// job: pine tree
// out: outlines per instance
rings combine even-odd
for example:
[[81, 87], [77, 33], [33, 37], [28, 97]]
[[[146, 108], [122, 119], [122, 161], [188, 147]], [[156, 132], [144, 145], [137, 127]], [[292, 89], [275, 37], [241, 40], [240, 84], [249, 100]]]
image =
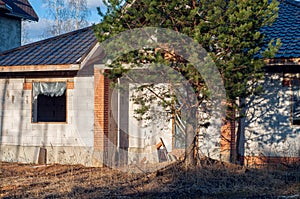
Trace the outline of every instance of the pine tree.
[[[100, 42], [121, 32], [127, 30], [149, 26], [170, 29], [184, 34], [192, 38], [205, 48], [216, 64], [222, 77], [226, 91], [227, 102], [233, 110], [237, 112], [239, 116], [238, 138], [241, 138], [243, 133], [243, 123], [245, 116], [245, 99], [262, 88], [252, 86], [262, 77], [264, 64], [263, 59], [274, 56], [280, 44], [280, 40], [275, 40], [267, 41], [264, 36], [260, 31], [262, 27], [272, 25], [277, 16], [279, 3], [275, 0], [270, 1], [266, 0], [196, 0], [185, 0], [181, 1], [173, 0], [162, 1], [152, 0], [129, 0], [125, 2], [116, 0], [109, 0], [104, 2], [107, 8], [106, 12], [98, 11], [103, 18], [103, 21], [95, 27], [96, 36]], [[165, 52], [157, 51], [155, 56], [151, 55], [151, 61], [162, 62], [173, 66], [177, 64], [181, 67], [172, 67], [186, 78], [191, 85], [198, 99], [198, 107], [205, 99], [209, 98], [209, 93], [201, 76], [187, 63], [179, 57], [174, 56], [173, 60], [164, 60], [165, 56]], [[120, 62], [135, 63], [139, 60], [145, 59], [145, 53], [142, 55], [136, 52], [130, 53], [112, 65], [112, 77], [119, 77], [122, 73]], [[190, 132], [196, 132], [198, 127], [195, 123], [186, 128], [186, 135]], [[187, 108], [190, 108], [191, 115], [187, 117], [194, 117], [197, 115], [196, 110], [191, 108], [196, 104], [186, 104]], [[140, 113], [145, 114], [146, 109]], [[146, 98], [138, 101], [146, 101]], [[162, 99], [166, 97], [162, 95]], [[168, 104], [174, 108], [172, 104]]]

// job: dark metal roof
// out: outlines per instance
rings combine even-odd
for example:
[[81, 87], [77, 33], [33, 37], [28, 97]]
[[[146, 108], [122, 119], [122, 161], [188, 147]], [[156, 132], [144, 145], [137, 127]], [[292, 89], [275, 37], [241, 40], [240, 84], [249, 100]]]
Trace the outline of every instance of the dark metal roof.
[[0, 5], [10, 8], [10, 12], [6, 13], [6, 15], [8, 15], [24, 19], [26, 19], [34, 21], [38, 21], [39, 18], [29, 2], [27, 1], [29, 0], [0, 0]]
[[[79, 64], [91, 49], [96, 44], [97, 40], [93, 32], [92, 27], [88, 27], [80, 30], [75, 31], [51, 38], [23, 46], [7, 51], [0, 53], [0, 66], [12, 66], [35, 65], [49, 65], [72, 64]], [[280, 38], [282, 43], [281, 47], [276, 55], [276, 58], [300, 58], [300, 2], [296, 2], [295, 0], [286, 0], [280, 3], [279, 16], [272, 26], [263, 28], [262, 30], [268, 38]]]
[[0, 13], [6, 13], [11, 11], [7, 6], [2, 0], [0, 0]]
[[35, 65], [51, 65], [72, 64], [76, 64], [80, 63], [95, 45], [97, 41], [93, 31], [91, 27], [86, 28], [75, 31], [30, 44], [0, 53], [0, 66], [12, 66]]
[[275, 39], [280, 38], [282, 45], [274, 58], [300, 58], [300, 2], [293, 0], [285, 0], [280, 2], [279, 9], [279, 15], [275, 22], [274, 22], [272, 26], [262, 28], [262, 32], [266, 34], [267, 39], [271, 39], [271, 38]]

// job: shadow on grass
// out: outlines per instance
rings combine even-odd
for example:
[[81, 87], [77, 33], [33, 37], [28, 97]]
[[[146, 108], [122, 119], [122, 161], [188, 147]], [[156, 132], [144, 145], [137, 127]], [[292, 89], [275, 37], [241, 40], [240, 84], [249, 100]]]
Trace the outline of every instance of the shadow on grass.
[[288, 168], [281, 166], [256, 169], [252, 168], [248, 169], [239, 166], [222, 163], [215, 163], [212, 165], [205, 163], [203, 166], [189, 167], [181, 163], [176, 163], [154, 173], [141, 174], [133, 177], [129, 174], [123, 176], [112, 181], [108, 184], [102, 184], [90, 182], [90, 186], [74, 186], [69, 193], [61, 195], [49, 195], [45, 198], [69, 197], [67, 198], [278, 198], [286, 196], [290, 196], [290, 198], [299, 198], [300, 182], [300, 167], [296, 166]]

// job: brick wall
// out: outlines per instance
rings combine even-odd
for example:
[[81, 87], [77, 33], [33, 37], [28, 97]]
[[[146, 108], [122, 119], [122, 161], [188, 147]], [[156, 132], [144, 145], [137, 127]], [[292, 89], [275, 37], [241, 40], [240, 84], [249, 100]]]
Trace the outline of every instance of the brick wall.
[[291, 164], [295, 163], [299, 164], [300, 162], [300, 157], [277, 157], [259, 156], [245, 156], [244, 158], [243, 156], [244, 162], [244, 164], [248, 166], [259, 166], [279, 164]]
[[221, 135], [220, 148], [221, 158], [223, 161], [230, 162], [235, 162], [235, 160], [233, 158], [235, 157], [236, 149], [236, 137], [235, 130], [236, 132], [235, 118], [234, 111], [227, 110], [227, 116], [232, 119], [230, 119], [224, 120], [224, 124], [221, 129]]
[[107, 88], [107, 81], [103, 74], [103, 71], [95, 69], [94, 70], [94, 150], [96, 151], [100, 151], [104, 152], [105, 145], [107, 142], [106, 138], [107, 138], [108, 129], [108, 123], [107, 116], [108, 112], [107, 108], [108, 102], [107, 98], [105, 98], [105, 91]]
[[95, 92], [94, 99], [94, 150], [103, 154], [103, 162], [107, 165], [111, 165], [115, 159], [115, 155], [117, 143], [117, 121], [114, 119], [112, 107], [117, 105], [117, 101], [112, 99], [112, 90], [113, 90], [110, 86], [110, 82], [109, 78], [104, 75], [105, 71], [96, 69], [94, 71], [94, 94]]

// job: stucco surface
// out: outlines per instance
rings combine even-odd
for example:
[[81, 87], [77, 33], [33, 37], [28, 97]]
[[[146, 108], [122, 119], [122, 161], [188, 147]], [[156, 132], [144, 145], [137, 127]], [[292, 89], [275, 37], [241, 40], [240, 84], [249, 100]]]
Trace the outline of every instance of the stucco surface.
[[266, 74], [264, 80], [259, 83], [263, 86], [263, 92], [259, 95], [254, 96], [248, 100], [248, 108], [246, 124], [245, 143], [245, 156], [273, 156], [298, 157], [300, 154], [300, 125], [292, 125], [291, 110], [292, 112], [292, 103], [291, 99], [292, 93], [291, 87], [287, 86], [283, 86], [282, 82], [283, 80], [282, 73], [271, 74]]
[[16, 19], [4, 17], [0, 16], [0, 52], [3, 51], [18, 47], [21, 45], [21, 21], [20, 19]]

